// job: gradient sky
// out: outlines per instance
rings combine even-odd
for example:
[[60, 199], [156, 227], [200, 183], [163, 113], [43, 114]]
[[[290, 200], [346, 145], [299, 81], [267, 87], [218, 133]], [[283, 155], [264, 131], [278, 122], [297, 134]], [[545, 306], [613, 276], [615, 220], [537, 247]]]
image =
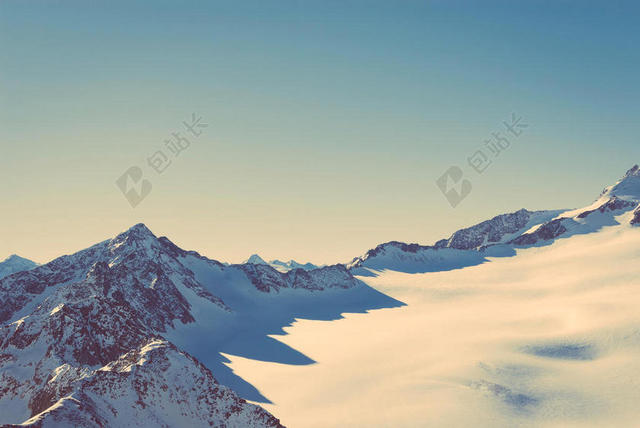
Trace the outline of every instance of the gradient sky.
[[[347, 261], [381, 242], [396, 240], [429, 244], [462, 227], [517, 208], [552, 209], [586, 205], [640, 159], [639, 135], [640, 6], [633, 2], [543, 1], [461, 2], [293, 1], [207, 2], [173, 1], [0, 1], [0, 170], [3, 176], [0, 258], [13, 253], [41, 262], [84, 248], [143, 221], [158, 235], [165, 235], [181, 246], [223, 261], [240, 261], [256, 251], [265, 257], [328, 263]], [[480, 175], [469, 168], [466, 160], [515, 111], [531, 126]], [[209, 126], [160, 176], [147, 166], [146, 161], [196, 111]], [[460, 165], [474, 186], [470, 195], [453, 210], [433, 182], [451, 165]], [[154, 189], [136, 209], [130, 207], [114, 181], [132, 165], [139, 165]]]

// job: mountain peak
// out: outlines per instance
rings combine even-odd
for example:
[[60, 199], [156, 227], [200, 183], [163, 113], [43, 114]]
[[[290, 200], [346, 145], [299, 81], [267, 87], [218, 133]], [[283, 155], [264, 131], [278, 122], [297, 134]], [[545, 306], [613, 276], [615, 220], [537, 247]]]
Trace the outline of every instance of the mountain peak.
[[0, 262], [0, 279], [11, 274], [22, 271], [29, 270], [36, 267], [37, 263], [25, 258], [19, 256], [15, 254], [12, 254], [4, 260]]
[[626, 172], [624, 176], [613, 185], [604, 190], [602, 196], [615, 196], [624, 199], [640, 200], [640, 167], [636, 164]]
[[115, 237], [114, 241], [118, 242], [122, 242], [129, 239], [138, 240], [156, 239], [156, 237], [150, 229], [143, 223], [138, 223], [123, 232], [122, 232]]
[[3, 260], [2, 262], [6, 262], [25, 261], [30, 261], [27, 259], [22, 257], [17, 255], [18, 254], [12, 254]]
[[137, 223], [125, 231], [125, 233], [150, 234], [153, 234], [149, 228], [143, 223]]
[[245, 264], [259, 264], [268, 265], [268, 263], [257, 254], [252, 254], [247, 260], [242, 263]]
[[637, 165], [639, 164], [636, 164], [626, 172], [624, 178], [626, 178], [632, 176], [636, 176], [640, 175], [640, 167]]

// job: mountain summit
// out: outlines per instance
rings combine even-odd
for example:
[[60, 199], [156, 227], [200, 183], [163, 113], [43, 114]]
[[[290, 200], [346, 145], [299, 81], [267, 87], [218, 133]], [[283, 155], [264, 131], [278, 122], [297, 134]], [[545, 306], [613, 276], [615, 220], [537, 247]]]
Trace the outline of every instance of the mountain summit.
[[[280, 355], [283, 362], [289, 361], [291, 349], [268, 337], [300, 316], [334, 319], [347, 309], [356, 312], [399, 303], [372, 290], [354, 278], [342, 264], [305, 271], [301, 269], [281, 272], [266, 264], [224, 265], [194, 252], [182, 250], [165, 237], [157, 237], [141, 222], [110, 239], [73, 254], [60, 257], [44, 265], [11, 274], [0, 280], [0, 424], [22, 424], [28, 426], [198, 426], [281, 427], [279, 421], [262, 408], [247, 402], [227, 386], [232, 385], [251, 399], [267, 401], [221, 363], [223, 351], [241, 355], [256, 356], [265, 348], [270, 358]], [[221, 375], [227, 385], [218, 384], [215, 375]], [[231, 338], [242, 339], [242, 349]]]
[[248, 259], [243, 262], [243, 264], [253, 264], [268, 265], [268, 263], [264, 260], [257, 254], [252, 254]]
[[617, 197], [636, 201], [640, 200], [640, 167], [636, 164], [626, 172], [624, 176], [617, 182], [613, 185], [606, 188], [601, 195], [601, 196]]

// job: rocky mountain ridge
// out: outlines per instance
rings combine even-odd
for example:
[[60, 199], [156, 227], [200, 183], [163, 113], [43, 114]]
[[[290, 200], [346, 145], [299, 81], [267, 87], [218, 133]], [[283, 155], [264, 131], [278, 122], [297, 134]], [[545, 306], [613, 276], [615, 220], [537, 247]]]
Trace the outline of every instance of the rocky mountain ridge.
[[226, 266], [191, 251], [182, 250], [166, 238], [157, 238], [144, 224], [138, 224], [117, 236], [74, 254], [61, 257], [30, 270], [14, 273], [0, 280], [0, 423], [39, 426], [79, 425], [86, 426], [233, 426], [241, 427], [281, 426], [278, 420], [259, 407], [246, 402], [229, 389], [218, 384], [210, 370], [193, 357], [168, 341], [163, 335], [179, 326], [193, 324], [200, 308], [205, 308], [209, 317], [231, 320], [235, 310], [211, 291], [211, 284], [202, 283], [191, 267], [195, 262], [220, 275], [243, 276], [254, 288], [253, 293], [277, 295], [286, 289], [305, 294], [322, 292], [327, 289], [347, 289], [359, 285], [343, 265], [338, 265], [307, 271], [299, 269], [284, 273], [267, 266], [253, 264]]
[[504, 255], [512, 255], [515, 249], [529, 246], [550, 244], [556, 239], [570, 236], [576, 234], [593, 232], [603, 227], [618, 224], [617, 218], [621, 216], [625, 217], [621, 221], [633, 225], [640, 224], [640, 167], [634, 165], [615, 184], [604, 189], [600, 196], [589, 206], [574, 210], [531, 211], [523, 209], [510, 213], [498, 215], [490, 219], [455, 232], [448, 238], [440, 240], [431, 245], [410, 244], [394, 241], [382, 244], [345, 264], [352, 273], [360, 275], [370, 275], [371, 271], [388, 269], [415, 272], [424, 272], [459, 268], [483, 262], [487, 256]]

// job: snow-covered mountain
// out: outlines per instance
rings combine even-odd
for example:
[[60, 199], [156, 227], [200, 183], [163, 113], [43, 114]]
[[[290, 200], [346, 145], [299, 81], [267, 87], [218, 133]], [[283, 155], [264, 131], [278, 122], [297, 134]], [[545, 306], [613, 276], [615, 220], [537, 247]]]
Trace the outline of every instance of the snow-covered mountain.
[[293, 262], [265, 261], [256, 254], [241, 264], [223, 264], [192, 251], [182, 250], [165, 237], [157, 237], [141, 223], [110, 239], [40, 266], [10, 258], [11, 264], [24, 266], [0, 279], [0, 424], [35, 426], [218, 426], [241, 427], [281, 426], [280, 421], [262, 408], [244, 400], [270, 403], [267, 397], [229, 368], [227, 355], [293, 365], [312, 364], [314, 360], [274, 338], [296, 319], [333, 320], [347, 312], [364, 313], [371, 309], [404, 306], [399, 302], [366, 285], [353, 275], [376, 276], [376, 271], [429, 272], [450, 270], [482, 263], [487, 257], [512, 256], [521, 247], [543, 246], [574, 235], [599, 231], [607, 226], [640, 224], [640, 168], [634, 166], [615, 184], [605, 189], [593, 204], [576, 210], [538, 211], [518, 210], [458, 231], [430, 246], [392, 242], [382, 244], [347, 264], [318, 267]]
[[[300, 368], [279, 364], [261, 364], [242, 358], [231, 358], [232, 369], [264, 390], [275, 403], [265, 407], [293, 426], [305, 428], [372, 427], [574, 427], [587, 428], [639, 426], [640, 410], [635, 397], [640, 396], [640, 311], [640, 227], [630, 224], [636, 210], [596, 211], [577, 220], [592, 221], [611, 215], [616, 223], [593, 232], [567, 235], [525, 248], [516, 248], [514, 257], [488, 257], [489, 262], [444, 272], [410, 273], [389, 269], [361, 279], [371, 286], [404, 301], [407, 306], [397, 310], [372, 311], [367, 317], [349, 316], [337, 323], [301, 322], [287, 330], [287, 343], [312, 356], [319, 364]], [[320, 421], [307, 419], [309, 407], [326, 416]], [[298, 388], [292, 389], [282, 379], [295, 378]]]
[[[226, 386], [218, 384], [213, 374], [223, 376], [231, 385], [229, 370], [221, 364], [220, 352], [234, 347], [244, 337], [245, 352], [261, 352], [246, 337], [250, 329], [250, 339], [270, 340], [266, 335], [275, 332], [298, 316], [305, 316], [302, 307], [315, 305], [324, 298], [349, 301], [349, 290], [354, 290], [353, 301], [373, 292], [354, 278], [342, 264], [308, 271], [296, 270], [282, 273], [267, 265], [245, 264], [227, 266], [176, 246], [165, 237], [158, 238], [141, 223], [117, 236], [74, 254], [63, 256], [31, 270], [15, 273], [0, 280], [0, 423], [36, 426], [281, 426], [278, 420], [261, 408], [247, 402]], [[337, 314], [317, 313], [321, 317], [339, 317], [344, 306], [336, 305]], [[370, 308], [359, 306], [353, 311], [362, 311]]]
[[[338, 323], [301, 322], [288, 329], [287, 343], [315, 357], [318, 364], [307, 367], [257, 363], [244, 358], [230, 357], [232, 370], [256, 383], [274, 399], [266, 408], [296, 426], [311, 428], [343, 427], [418, 427], [638, 427], [640, 411], [635, 398], [640, 396], [640, 315], [637, 309], [640, 297], [640, 171], [636, 166], [584, 208], [551, 212], [516, 211], [459, 231], [431, 246], [393, 242], [381, 245], [356, 260], [350, 272], [368, 274], [359, 278], [368, 284], [407, 303], [401, 310], [374, 311], [366, 317], [350, 316]], [[320, 421], [307, 418], [311, 407], [326, 416]], [[295, 377], [297, 388], [280, 381]]]
[[572, 210], [530, 211], [522, 209], [512, 213], [499, 215], [475, 225], [455, 232], [449, 238], [443, 239], [430, 246], [411, 244], [394, 241], [382, 244], [351, 261], [347, 266], [352, 273], [359, 275], [373, 275], [372, 271], [378, 271], [387, 269], [408, 272], [421, 272], [440, 271], [460, 268], [481, 263], [489, 256], [513, 255], [515, 248], [548, 244], [559, 238], [569, 237], [574, 234], [590, 233], [599, 230], [604, 226], [618, 224], [619, 221], [640, 225], [640, 168], [636, 164], [615, 184], [606, 188], [598, 198], [588, 207]]
[[[640, 205], [640, 168], [636, 164], [615, 184], [604, 189], [600, 196], [589, 206], [578, 209], [566, 211], [552, 219], [536, 226], [508, 242], [517, 246], [524, 246], [547, 243], [557, 238], [566, 237], [576, 234], [589, 233], [600, 229], [604, 226], [616, 225], [620, 221], [636, 224]], [[624, 216], [622, 215], [631, 211], [630, 215]]]
[[287, 262], [285, 262], [275, 259], [268, 262], [266, 261], [257, 254], [253, 254], [241, 264], [268, 265], [281, 272], [286, 272], [297, 269], [301, 269], [307, 271], [317, 269], [324, 266], [320, 266], [309, 263], [299, 263], [292, 259]]
[[360, 275], [371, 275], [371, 271], [378, 271], [386, 269], [409, 272], [429, 272], [449, 270], [474, 265], [483, 262], [488, 254], [492, 254], [496, 247], [509, 242], [535, 226], [543, 223], [555, 217], [563, 211], [529, 211], [524, 209], [514, 212], [497, 216], [473, 226], [456, 231], [449, 238], [440, 240], [433, 245], [408, 244], [396, 241], [381, 244], [367, 252], [362, 256], [354, 259], [346, 265], [352, 273]]
[[12, 274], [18, 272], [29, 270], [37, 266], [37, 263], [27, 259], [14, 254], [10, 256], [4, 260], [0, 262], [0, 279], [4, 277]]

